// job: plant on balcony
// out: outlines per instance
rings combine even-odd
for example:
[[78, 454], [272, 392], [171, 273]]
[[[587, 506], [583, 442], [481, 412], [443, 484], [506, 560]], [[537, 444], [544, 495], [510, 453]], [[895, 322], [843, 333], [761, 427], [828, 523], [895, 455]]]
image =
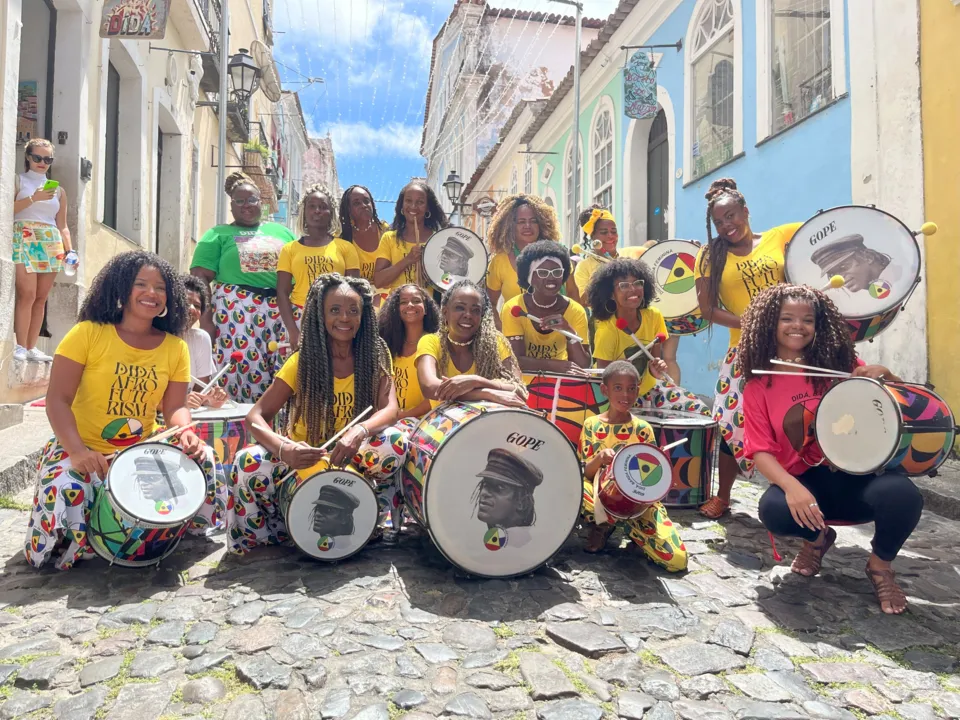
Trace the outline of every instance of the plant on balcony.
[[243, 148], [246, 153], [256, 153], [260, 155], [264, 163], [268, 161], [270, 157], [270, 149], [255, 139], [244, 144]]

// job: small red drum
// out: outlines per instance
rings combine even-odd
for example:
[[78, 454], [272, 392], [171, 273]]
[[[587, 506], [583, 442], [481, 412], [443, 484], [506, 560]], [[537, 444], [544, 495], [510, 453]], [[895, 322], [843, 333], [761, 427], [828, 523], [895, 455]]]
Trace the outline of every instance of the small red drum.
[[652, 504], [666, 496], [671, 487], [673, 475], [670, 460], [663, 450], [656, 446], [644, 443], [634, 443], [623, 447], [619, 450], [601, 478], [597, 498], [609, 516], [622, 520], [627, 520], [638, 516]]
[[439, 231], [429, 238], [424, 247], [422, 257], [423, 268], [429, 282], [439, 291], [444, 292], [456, 282], [463, 279], [467, 279], [481, 287], [486, 273], [488, 262], [488, 254], [482, 239], [471, 231], [461, 227], [450, 227]]
[[599, 377], [593, 378], [545, 372], [535, 374], [528, 373], [523, 375], [523, 381], [528, 390], [527, 404], [529, 408], [546, 412], [548, 420], [562, 431], [575, 448], [579, 447], [582, 428], [586, 419], [605, 411], [608, 406], [608, 400], [600, 390], [601, 382]]

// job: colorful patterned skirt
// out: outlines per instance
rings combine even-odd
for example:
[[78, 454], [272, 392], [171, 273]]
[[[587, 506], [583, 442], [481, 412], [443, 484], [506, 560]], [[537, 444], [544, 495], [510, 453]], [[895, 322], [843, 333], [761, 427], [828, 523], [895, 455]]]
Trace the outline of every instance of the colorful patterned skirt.
[[728, 351], [720, 368], [712, 417], [718, 422], [722, 439], [726, 447], [737, 461], [743, 474], [748, 475], [753, 472], [753, 461], [746, 458], [744, 454], [744, 439], [745, 425], [743, 411], [743, 393], [745, 382], [737, 357], [737, 347], [732, 347]]
[[62, 267], [65, 251], [59, 229], [55, 225], [33, 221], [15, 221], [13, 227], [13, 250], [12, 259], [15, 264], [23, 264], [27, 273], [58, 273]]
[[645, 394], [638, 399], [637, 406], [647, 409], [653, 409], [692, 412], [709, 417], [711, 413], [709, 407], [694, 394], [689, 392], [682, 387], [658, 378], [655, 385]]

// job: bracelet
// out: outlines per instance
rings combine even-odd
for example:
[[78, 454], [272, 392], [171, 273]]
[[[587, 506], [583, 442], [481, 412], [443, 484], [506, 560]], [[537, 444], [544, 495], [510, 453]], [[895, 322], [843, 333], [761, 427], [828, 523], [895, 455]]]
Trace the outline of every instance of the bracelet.
[[370, 434], [370, 433], [366, 426], [362, 423], [357, 423], [357, 427], [363, 430], [364, 434], [364, 439], [368, 438]]
[[280, 446], [278, 450], [278, 459], [282, 462], [283, 462], [282, 453], [282, 451], [286, 443], [286, 441], [285, 440], [281, 440]]

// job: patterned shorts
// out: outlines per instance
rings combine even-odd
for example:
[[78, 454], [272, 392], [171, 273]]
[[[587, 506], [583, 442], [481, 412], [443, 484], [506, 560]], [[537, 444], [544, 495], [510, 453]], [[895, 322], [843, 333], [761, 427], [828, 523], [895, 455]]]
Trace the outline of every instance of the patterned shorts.
[[56, 226], [33, 221], [15, 221], [13, 228], [13, 263], [23, 265], [28, 273], [58, 273], [62, 267], [65, 251], [60, 232]]

